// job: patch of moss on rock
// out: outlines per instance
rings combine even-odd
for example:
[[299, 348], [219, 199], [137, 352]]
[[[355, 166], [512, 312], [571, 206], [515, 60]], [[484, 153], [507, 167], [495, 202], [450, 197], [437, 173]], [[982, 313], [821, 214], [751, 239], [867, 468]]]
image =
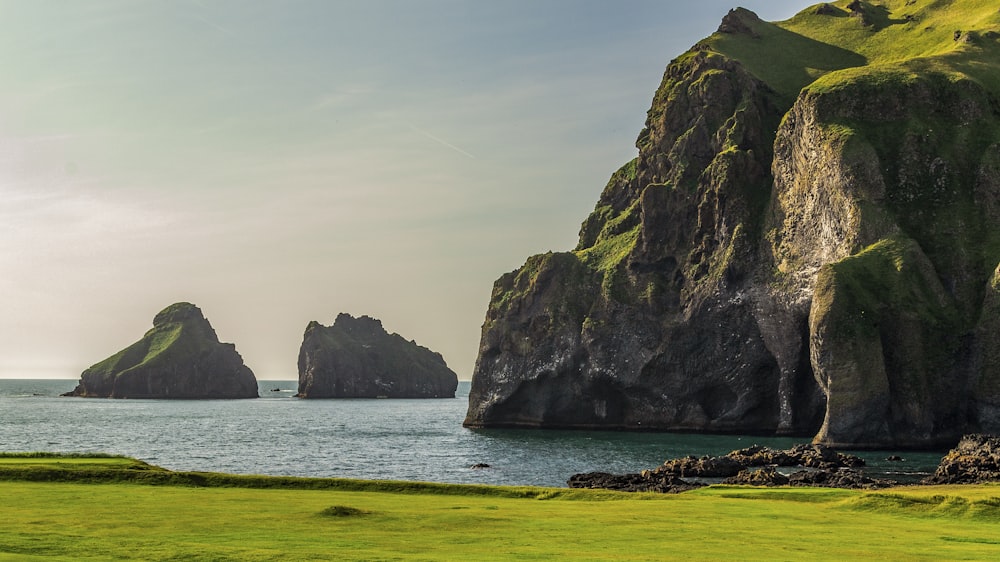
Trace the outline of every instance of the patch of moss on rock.
[[[958, 439], [970, 414], [968, 401], [964, 396], [965, 376], [954, 358], [963, 351], [959, 316], [928, 258], [914, 241], [900, 235], [881, 241], [848, 258], [824, 267], [817, 278], [810, 317], [810, 344], [813, 369], [828, 398], [826, 420], [816, 437], [817, 441], [841, 446], [878, 447], [890, 440], [901, 446], [930, 446]], [[945, 422], [955, 423], [950, 429]]]

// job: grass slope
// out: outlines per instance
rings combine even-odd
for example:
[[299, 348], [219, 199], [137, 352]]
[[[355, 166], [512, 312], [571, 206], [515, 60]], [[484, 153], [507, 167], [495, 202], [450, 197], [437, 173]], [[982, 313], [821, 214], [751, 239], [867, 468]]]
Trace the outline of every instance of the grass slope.
[[863, 16], [853, 15], [849, 7], [851, 0], [828, 3], [829, 9], [820, 10], [818, 5], [805, 9], [789, 20], [774, 23], [760, 22], [751, 26], [756, 36], [717, 33], [703, 44], [739, 61], [778, 92], [790, 104], [802, 89], [818, 79], [830, 75], [824, 82], [830, 84], [855, 75], [858, 67], [868, 67], [864, 72], [897, 71], [902, 67], [919, 73], [934, 70], [971, 77], [995, 92], [1000, 90], [1000, 14], [994, 0], [883, 0], [879, 2], [861, 2]]
[[[400, 484], [400, 489], [386, 483], [366, 489], [315, 490], [136, 485], [131, 483], [28, 482], [0, 481], [5, 523], [0, 528], [0, 560], [97, 560], [120, 559], [165, 560], [532, 560], [767, 559], [771, 560], [896, 559], [901, 560], [996, 559], [1000, 553], [1000, 486], [912, 488], [872, 493], [846, 490], [715, 487], [679, 495], [629, 494], [559, 489]], [[121, 459], [48, 458], [49, 463], [107, 463], [107, 472], [122, 471]], [[8, 457], [0, 467], [17, 463]], [[43, 458], [21, 459], [44, 464]]]

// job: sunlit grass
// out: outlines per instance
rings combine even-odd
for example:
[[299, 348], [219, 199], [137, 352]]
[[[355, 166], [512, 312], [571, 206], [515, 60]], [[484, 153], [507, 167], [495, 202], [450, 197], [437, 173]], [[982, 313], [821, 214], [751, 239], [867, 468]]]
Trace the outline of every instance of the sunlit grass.
[[[679, 495], [629, 494], [583, 490], [341, 481], [341, 489], [263, 489], [183, 485], [149, 486], [132, 483], [101, 483], [0, 481], [5, 523], [0, 526], [0, 560], [105, 560], [109, 559], [182, 560], [507, 560], [633, 560], [670, 559], [703, 560], [740, 559], [795, 560], [893, 559], [900, 560], [993, 559], [1000, 555], [1000, 486], [902, 488], [876, 492], [823, 489], [761, 489], [741, 487], [713, 487]], [[267, 477], [254, 477], [259, 485], [267, 486]]]
[[716, 34], [707, 43], [715, 50], [740, 61], [778, 92], [790, 104], [800, 90], [819, 78], [829, 75], [828, 83], [848, 80], [859, 71], [843, 72], [847, 69], [868, 66], [867, 74], [878, 68], [895, 69], [903, 67], [920, 72], [934, 71], [968, 76], [995, 90], [999, 85], [1000, 55], [1000, 13], [994, 0], [955, 0], [945, 3], [935, 0], [883, 0], [879, 2], [863, 2], [866, 18], [852, 17], [847, 7], [851, 0], [841, 0], [829, 3], [834, 7], [833, 14], [818, 14], [815, 4], [785, 22], [756, 24], [753, 29], [757, 36]]

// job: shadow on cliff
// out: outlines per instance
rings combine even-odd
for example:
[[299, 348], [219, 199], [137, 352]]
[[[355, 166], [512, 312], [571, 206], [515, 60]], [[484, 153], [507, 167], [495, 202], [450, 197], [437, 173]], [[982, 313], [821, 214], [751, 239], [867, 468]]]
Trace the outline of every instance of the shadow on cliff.
[[[741, 63], [753, 74], [765, 82], [784, 97], [788, 107], [795, 100], [800, 90], [827, 73], [848, 68], [863, 66], [868, 63], [867, 58], [853, 51], [819, 41], [758, 19], [749, 23], [750, 33], [716, 33], [707, 44], [700, 45], [696, 48], [709, 47]], [[842, 13], [828, 14], [833, 17], [847, 16], [846, 12], [837, 10]], [[857, 25], [865, 25], [860, 20]]]

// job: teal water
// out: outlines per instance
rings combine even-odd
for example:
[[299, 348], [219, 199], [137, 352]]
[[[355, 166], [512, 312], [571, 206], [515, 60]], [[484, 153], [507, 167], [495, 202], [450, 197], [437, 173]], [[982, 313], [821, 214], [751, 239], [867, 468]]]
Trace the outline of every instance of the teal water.
[[[0, 380], [0, 451], [104, 452], [131, 456], [174, 470], [219, 471], [233, 473], [518, 485], [564, 486], [570, 474], [589, 471], [634, 472], [657, 466], [665, 459], [688, 455], [721, 454], [755, 444], [785, 448], [805, 439], [681, 434], [537, 430], [471, 430], [461, 427], [468, 401], [469, 383], [461, 381], [456, 399], [422, 400], [301, 400], [293, 398], [296, 381], [260, 381], [260, 399], [187, 401], [86, 399], [58, 397], [74, 387], [77, 380]], [[944, 452], [929, 453], [870, 451], [860, 452], [874, 475], [913, 480], [933, 471]], [[884, 461], [889, 454], [900, 454], [907, 460], [901, 464]], [[477, 463], [490, 464], [490, 469], [471, 469]]]

